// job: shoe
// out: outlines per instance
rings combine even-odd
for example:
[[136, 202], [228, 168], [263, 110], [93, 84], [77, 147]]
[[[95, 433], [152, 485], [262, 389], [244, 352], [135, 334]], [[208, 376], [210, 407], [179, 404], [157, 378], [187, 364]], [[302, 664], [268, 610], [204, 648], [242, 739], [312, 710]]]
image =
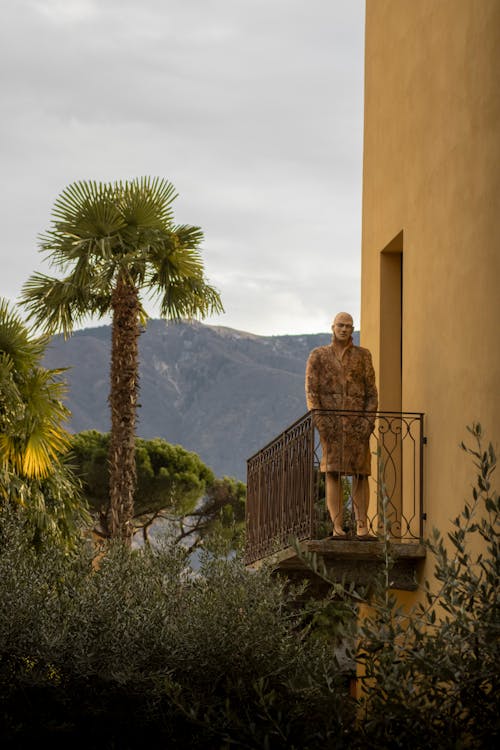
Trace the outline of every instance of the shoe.
[[354, 536], [357, 541], [378, 541], [377, 537], [368, 533], [366, 534], [358, 535]]

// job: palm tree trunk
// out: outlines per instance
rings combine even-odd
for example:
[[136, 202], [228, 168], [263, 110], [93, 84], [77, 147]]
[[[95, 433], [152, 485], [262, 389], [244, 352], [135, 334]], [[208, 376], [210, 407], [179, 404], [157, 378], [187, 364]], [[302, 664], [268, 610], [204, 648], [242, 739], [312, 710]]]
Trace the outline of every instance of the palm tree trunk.
[[139, 384], [138, 366], [139, 304], [138, 292], [134, 285], [121, 276], [118, 281], [112, 295], [112, 334], [111, 379], [109, 400], [111, 412], [110, 467], [110, 529], [112, 538], [119, 539], [130, 545], [132, 540], [133, 530], [132, 520], [134, 495], [136, 487], [135, 433], [137, 403]]

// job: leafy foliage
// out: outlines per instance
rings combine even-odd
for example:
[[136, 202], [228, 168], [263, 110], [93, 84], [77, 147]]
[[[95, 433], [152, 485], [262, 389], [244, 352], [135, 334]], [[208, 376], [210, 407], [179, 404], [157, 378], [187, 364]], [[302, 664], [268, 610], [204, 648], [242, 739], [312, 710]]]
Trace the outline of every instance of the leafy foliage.
[[242, 482], [230, 477], [215, 478], [208, 486], [206, 493], [201, 502], [192, 512], [181, 519], [178, 540], [188, 537], [191, 541], [190, 550], [217, 539], [221, 550], [225, 548], [229, 552], [236, 549], [241, 550], [244, 543], [244, 534], [246, 487]]
[[33, 274], [23, 288], [23, 298], [30, 316], [41, 329], [49, 332], [62, 331], [66, 336], [89, 315], [100, 317], [112, 311], [112, 292], [121, 277], [135, 288], [159, 297], [161, 316], [174, 318], [202, 316], [222, 310], [219, 294], [205, 281], [199, 247], [204, 237], [200, 227], [175, 225], [172, 205], [177, 196], [174, 186], [164, 179], [143, 177], [131, 181], [108, 183], [78, 181], [65, 188], [55, 202], [50, 229], [40, 237], [40, 244], [54, 268], [66, 275], [61, 278], [52, 277], [39, 273]]
[[[149, 440], [135, 438], [136, 452], [137, 487], [134, 503], [135, 510], [134, 523], [136, 533], [142, 532], [145, 541], [149, 541], [149, 533], [154, 524], [168, 527], [172, 540], [183, 543], [192, 551], [210, 537], [224, 538], [231, 549], [241, 545], [245, 514], [245, 484], [230, 478], [217, 479], [197, 454], [159, 438]], [[71, 448], [76, 471], [82, 482], [83, 490], [91, 508], [102, 529], [105, 530], [109, 500], [109, 478], [107, 472], [109, 445], [109, 435], [92, 430], [75, 434], [71, 439]]]
[[49, 474], [55, 458], [67, 449], [67, 434], [61, 424], [68, 414], [61, 401], [64, 391], [64, 385], [57, 377], [62, 370], [47, 370], [39, 364], [48, 342], [46, 338], [33, 339], [20, 319], [9, 307], [5, 300], [0, 300], [0, 447], [2, 462], [10, 465], [17, 474], [29, 478], [42, 478]]
[[461, 445], [473, 458], [478, 474], [471, 501], [467, 501], [461, 514], [454, 519], [452, 529], [446, 539], [435, 529], [427, 547], [435, 557], [435, 582], [425, 581], [425, 602], [417, 606], [408, 614], [401, 609], [385, 586], [379, 586], [371, 603], [373, 614], [362, 622], [359, 660], [364, 674], [361, 707], [363, 713], [362, 736], [375, 748], [487, 748], [495, 746], [500, 736], [498, 665], [500, 661], [499, 633], [500, 629], [500, 552], [499, 543], [500, 521], [500, 500], [491, 483], [497, 460], [492, 445], [483, 451], [481, 426], [476, 424], [469, 428], [475, 442], [473, 450]]
[[25, 544], [22, 531], [11, 519], [3, 518], [0, 548], [0, 594], [3, 604], [0, 614], [0, 710], [3, 720], [3, 747], [26, 745], [37, 740], [99, 748], [174, 747], [212, 748], [238, 746], [247, 747], [305, 748], [335, 739], [337, 748], [347, 747], [345, 738], [352, 723], [353, 703], [346, 692], [347, 675], [332, 659], [329, 645], [310, 636], [302, 610], [295, 606], [297, 591], [270, 576], [269, 571], [248, 572], [237, 558], [229, 561], [204, 553], [197, 575], [188, 569], [182, 548], [154, 546], [132, 551], [122, 545], [112, 545], [96, 570], [85, 547], [77, 558], [69, 559], [48, 549], [36, 554]]
[[[137, 477], [137, 489], [134, 503], [136, 518], [151, 516], [165, 508], [180, 514], [192, 510], [205, 491], [206, 485], [214, 479], [213, 474], [195, 453], [190, 452], [179, 446], [175, 446], [160, 438], [148, 440], [135, 438], [135, 450]], [[83, 482], [84, 490], [91, 506], [96, 512], [100, 512], [109, 505], [109, 477], [107, 471], [109, 456], [109, 434], [101, 433], [95, 430], [88, 430], [71, 437], [71, 448], [78, 471]]]
[[62, 425], [69, 414], [62, 402], [65, 387], [59, 376], [63, 370], [49, 370], [41, 366], [40, 362], [48, 342], [46, 338], [32, 338], [21, 320], [9, 307], [6, 301], [0, 301], [0, 501], [17, 505], [31, 525], [34, 539], [38, 540], [47, 533], [55, 540], [70, 542], [82, 522], [88, 521], [85, 505], [79, 491], [79, 485], [66, 460], [70, 437]]
[[[434, 585], [425, 583], [425, 601], [407, 613], [386, 586], [387, 570], [369, 601], [370, 613], [355, 627], [358, 605], [368, 602], [361, 593], [334, 583], [327, 598], [310, 602], [307, 591], [270, 575], [269, 570], [247, 571], [239, 561], [203, 552], [200, 570], [194, 573], [187, 564], [187, 551], [178, 546], [149, 546], [137, 551], [113, 544], [96, 569], [85, 546], [72, 559], [46, 547], [38, 553], [27, 543], [22, 526], [5, 511], [0, 517], [0, 686], [0, 709], [6, 746], [25, 746], [40, 740], [100, 748], [148, 747], [334, 749], [488, 749], [498, 744], [500, 725], [498, 710], [499, 548], [500, 500], [491, 483], [496, 461], [492, 447], [482, 450], [482, 429], [476, 424], [470, 429], [477, 446], [464, 449], [473, 457], [479, 474], [472, 494], [445, 539], [437, 530], [427, 545], [436, 562]], [[357, 667], [363, 693], [357, 701], [349, 695], [348, 684], [353, 667]], [[312, 558], [311, 564], [325, 580], [328, 571]]]

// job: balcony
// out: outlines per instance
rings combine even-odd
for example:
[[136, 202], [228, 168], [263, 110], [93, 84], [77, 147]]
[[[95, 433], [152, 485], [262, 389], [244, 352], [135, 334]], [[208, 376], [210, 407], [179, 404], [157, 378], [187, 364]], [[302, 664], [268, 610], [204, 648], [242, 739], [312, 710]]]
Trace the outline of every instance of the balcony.
[[[422, 542], [424, 521], [423, 490], [424, 446], [423, 414], [416, 413], [313, 410], [303, 416], [247, 461], [246, 566], [257, 567], [265, 561], [292, 577], [311, 576], [302, 559], [302, 553], [315, 553], [325, 564], [330, 576], [336, 580], [354, 581], [358, 585], [368, 585], [379, 568], [387, 551], [387, 539], [393, 564], [391, 571], [391, 584], [394, 588], [411, 590], [417, 587], [416, 573], [418, 564], [425, 556], [425, 548]], [[326, 508], [324, 474], [320, 468], [323, 451], [318, 426], [322, 435], [337, 442], [351, 430], [360, 429], [370, 432], [371, 475], [368, 480], [369, 490], [368, 521], [370, 540], [361, 541], [356, 535], [353, 495], [353, 481], [346, 470], [342, 472], [343, 510], [342, 525], [346, 535], [343, 539], [331, 538], [332, 524]]]

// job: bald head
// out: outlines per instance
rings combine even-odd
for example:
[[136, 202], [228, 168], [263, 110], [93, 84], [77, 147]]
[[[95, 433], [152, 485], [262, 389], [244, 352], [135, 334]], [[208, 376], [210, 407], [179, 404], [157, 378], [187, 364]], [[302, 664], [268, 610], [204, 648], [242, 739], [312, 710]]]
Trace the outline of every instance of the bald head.
[[334, 339], [343, 349], [350, 343], [353, 330], [353, 318], [349, 313], [343, 312], [339, 312], [335, 317], [332, 326], [332, 328]]
[[337, 324], [349, 324], [353, 328], [353, 318], [349, 313], [345, 312], [340, 312], [336, 314], [336, 315], [333, 321], [333, 327]]

